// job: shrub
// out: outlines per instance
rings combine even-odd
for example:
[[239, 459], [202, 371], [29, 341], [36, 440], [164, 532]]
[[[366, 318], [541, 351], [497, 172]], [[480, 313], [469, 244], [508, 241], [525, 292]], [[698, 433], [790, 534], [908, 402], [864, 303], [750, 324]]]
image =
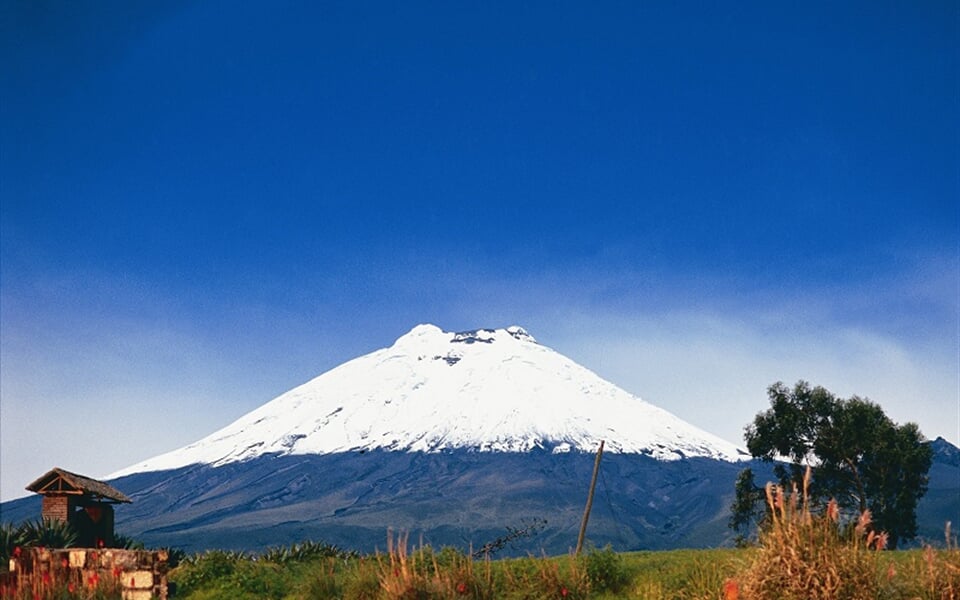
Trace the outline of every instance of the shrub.
[[619, 554], [614, 551], [609, 544], [602, 550], [592, 549], [584, 559], [586, 572], [590, 585], [590, 590], [600, 592], [607, 591], [615, 593], [621, 591], [629, 581], [629, 577], [624, 567], [623, 562]]
[[177, 569], [172, 575], [177, 584], [179, 593], [186, 594], [199, 589], [207, 584], [232, 576], [240, 562], [247, 558], [245, 554], [241, 553], [218, 550], [213, 550], [194, 555], [183, 560]]
[[279, 565], [248, 560], [242, 560], [237, 563], [232, 575], [221, 584], [220, 589], [223, 597], [236, 599], [246, 597], [254, 599], [274, 599], [279, 600], [287, 596], [291, 582], [283, 573], [284, 568]]
[[354, 568], [350, 569], [344, 578], [343, 589], [343, 597], [352, 600], [377, 600], [380, 596], [381, 585], [377, 565], [367, 559], [361, 558], [353, 563]]
[[320, 561], [313, 560], [309, 571], [302, 574], [299, 578], [304, 582], [299, 588], [300, 597], [313, 598], [342, 598], [343, 579], [337, 569], [338, 559], [330, 557]]
[[728, 594], [736, 596], [738, 591], [747, 599], [780, 598], [786, 600], [875, 600], [879, 592], [877, 551], [886, 547], [886, 534], [872, 531], [869, 511], [863, 512], [854, 525], [844, 530], [840, 525], [840, 517], [836, 502], [831, 501], [823, 515], [813, 515], [808, 504], [807, 486], [811, 476], [808, 468], [802, 495], [794, 488], [792, 495], [785, 493], [782, 487], [770, 483], [765, 487], [770, 518], [759, 534], [760, 547], [753, 562], [739, 580], [730, 584]]

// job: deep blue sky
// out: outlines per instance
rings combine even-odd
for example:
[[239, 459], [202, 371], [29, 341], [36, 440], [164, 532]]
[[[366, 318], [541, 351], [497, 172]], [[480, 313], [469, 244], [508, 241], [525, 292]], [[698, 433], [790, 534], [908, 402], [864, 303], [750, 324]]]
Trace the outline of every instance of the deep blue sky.
[[915, 420], [926, 434], [959, 441], [960, 77], [957, 4], [948, 2], [776, 3], [557, 3], [407, 4], [303, 2], [5, 2], [0, 3], [0, 412], [0, 496], [7, 498], [54, 464], [97, 476], [194, 440], [271, 398], [348, 359], [385, 345], [423, 321], [454, 330], [521, 323], [541, 340], [623, 387], [732, 442], [765, 402], [765, 385], [804, 378], [845, 395], [867, 395], [899, 421]]

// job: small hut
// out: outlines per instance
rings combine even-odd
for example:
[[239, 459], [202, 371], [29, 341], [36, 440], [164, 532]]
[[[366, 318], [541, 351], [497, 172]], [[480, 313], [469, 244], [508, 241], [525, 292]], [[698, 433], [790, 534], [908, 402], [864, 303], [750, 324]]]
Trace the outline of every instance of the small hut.
[[42, 496], [41, 518], [63, 521], [73, 526], [78, 535], [78, 547], [89, 547], [112, 546], [114, 542], [114, 517], [113, 504], [132, 502], [127, 496], [106, 483], [55, 467], [25, 488]]

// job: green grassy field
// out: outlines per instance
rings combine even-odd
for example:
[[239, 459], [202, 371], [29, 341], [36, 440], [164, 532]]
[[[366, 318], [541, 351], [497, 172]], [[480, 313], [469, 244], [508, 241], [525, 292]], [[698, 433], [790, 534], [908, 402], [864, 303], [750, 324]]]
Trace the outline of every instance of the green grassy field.
[[759, 549], [725, 549], [622, 553], [596, 549], [577, 559], [571, 556], [491, 560], [472, 559], [448, 548], [435, 553], [430, 548], [412, 551], [395, 549], [394, 553], [367, 557], [316, 557], [271, 562], [216, 551], [193, 558], [177, 568], [170, 578], [178, 584], [178, 597], [192, 600], [228, 598], [294, 600], [324, 598], [363, 599], [445, 599], [449, 598], [504, 599], [594, 598], [599, 600], [619, 598], [652, 600], [669, 599], [813, 598], [874, 598], [940, 600], [957, 597], [960, 563], [957, 550], [923, 550], [874, 552], [868, 574], [874, 583], [861, 588], [814, 596], [749, 593], [743, 586], [745, 575], [761, 556]]
[[176, 569], [170, 578], [178, 584], [178, 596], [189, 599], [244, 598], [304, 599], [311, 598], [502, 598], [506, 599], [563, 598], [672, 598], [717, 597], [725, 581], [747, 557], [749, 551], [727, 550], [706, 550], [617, 554], [608, 550], [594, 550], [577, 559], [571, 556], [492, 560], [472, 559], [452, 549], [426, 550], [399, 550], [378, 556], [362, 557], [316, 557], [276, 562], [258, 560], [220, 552], [213, 552], [193, 558]]

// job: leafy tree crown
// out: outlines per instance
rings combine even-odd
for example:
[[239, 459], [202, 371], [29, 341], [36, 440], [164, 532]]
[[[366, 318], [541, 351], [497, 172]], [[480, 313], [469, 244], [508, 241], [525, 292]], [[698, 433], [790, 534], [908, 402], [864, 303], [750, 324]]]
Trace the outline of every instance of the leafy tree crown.
[[[916, 505], [927, 489], [927, 475], [932, 462], [932, 451], [915, 423], [897, 425], [874, 402], [856, 396], [846, 399], [838, 398], [824, 388], [800, 381], [791, 389], [779, 381], [767, 388], [770, 408], [758, 414], [745, 430], [746, 445], [754, 458], [776, 463], [773, 470], [780, 484], [788, 488], [793, 484], [800, 484], [807, 464], [815, 469], [809, 492], [813, 502], [823, 504], [832, 497], [843, 507], [861, 513], [869, 508], [877, 528], [888, 532], [893, 547], [901, 540], [916, 536]], [[757, 519], [759, 498], [752, 474], [745, 472], [738, 481], [730, 526], [742, 530]]]

